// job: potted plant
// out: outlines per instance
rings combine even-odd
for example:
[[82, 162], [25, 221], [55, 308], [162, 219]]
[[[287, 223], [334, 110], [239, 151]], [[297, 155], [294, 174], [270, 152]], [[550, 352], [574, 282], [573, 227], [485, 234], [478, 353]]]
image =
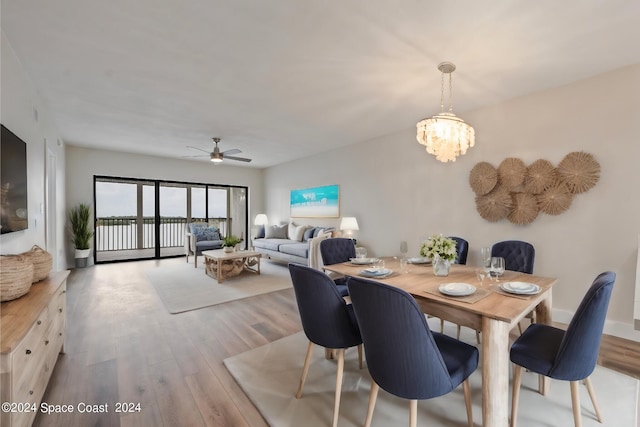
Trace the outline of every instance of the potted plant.
[[225, 252], [233, 252], [235, 248], [235, 246], [242, 242], [242, 239], [232, 234], [224, 238], [223, 243], [223, 247]]
[[91, 240], [94, 234], [90, 224], [90, 208], [88, 204], [81, 203], [69, 211], [68, 217], [70, 225], [71, 238], [75, 249], [75, 261], [76, 267], [86, 267], [88, 258], [90, 253], [90, 246]]

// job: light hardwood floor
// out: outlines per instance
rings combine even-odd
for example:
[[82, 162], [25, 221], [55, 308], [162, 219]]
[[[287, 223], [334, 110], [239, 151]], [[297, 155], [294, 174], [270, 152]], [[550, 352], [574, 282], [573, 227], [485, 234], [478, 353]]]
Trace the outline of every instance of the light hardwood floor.
[[[301, 327], [293, 290], [284, 290], [176, 315], [168, 313], [145, 277], [145, 269], [157, 264], [184, 263], [184, 259], [111, 264], [73, 270], [68, 281], [66, 353], [59, 358], [43, 401], [49, 404], [109, 404], [109, 413], [62, 414], [38, 415], [34, 426], [196, 426], [254, 427], [267, 426], [264, 420], [222, 364], [224, 359], [300, 331]], [[605, 336], [601, 353], [603, 365], [640, 378], [640, 344]], [[141, 411], [127, 414], [115, 412], [115, 402], [140, 403]]]

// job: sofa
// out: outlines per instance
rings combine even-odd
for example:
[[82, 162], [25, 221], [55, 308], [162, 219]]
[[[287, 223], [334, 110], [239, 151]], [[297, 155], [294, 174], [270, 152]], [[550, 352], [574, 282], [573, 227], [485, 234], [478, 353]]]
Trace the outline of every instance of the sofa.
[[188, 263], [190, 254], [194, 256], [194, 267], [197, 268], [197, 258], [204, 251], [218, 249], [222, 248], [224, 242], [218, 228], [210, 226], [206, 223], [187, 223], [185, 229], [185, 236], [184, 245], [187, 263]]
[[313, 252], [312, 241], [321, 239], [331, 237], [334, 231], [333, 227], [319, 227], [300, 225], [293, 223], [270, 226], [264, 226], [260, 228], [257, 235], [252, 241], [253, 250], [260, 253], [269, 258], [285, 262], [290, 262], [310, 266], [310, 252]]

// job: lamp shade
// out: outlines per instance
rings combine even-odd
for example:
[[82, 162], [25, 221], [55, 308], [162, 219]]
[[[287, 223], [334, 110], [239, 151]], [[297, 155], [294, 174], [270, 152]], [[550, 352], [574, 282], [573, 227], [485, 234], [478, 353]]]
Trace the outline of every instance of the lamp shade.
[[342, 230], [349, 231], [359, 230], [359, 229], [356, 217], [342, 217], [340, 225], [340, 229]]
[[254, 225], [260, 226], [263, 225], [267, 225], [268, 223], [268, 218], [266, 214], [257, 214], [254, 220]]

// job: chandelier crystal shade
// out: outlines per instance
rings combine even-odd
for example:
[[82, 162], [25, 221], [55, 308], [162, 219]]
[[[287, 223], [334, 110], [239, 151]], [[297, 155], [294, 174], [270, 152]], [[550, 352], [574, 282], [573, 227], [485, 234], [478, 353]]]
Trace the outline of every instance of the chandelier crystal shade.
[[[455, 161], [457, 156], [465, 154], [469, 147], [473, 147], [475, 143], [475, 132], [473, 128], [453, 113], [452, 94], [451, 74], [455, 69], [455, 65], [449, 62], [443, 62], [437, 66], [441, 73], [441, 113], [430, 118], [424, 119], [417, 123], [417, 141], [426, 147], [427, 152], [436, 156], [436, 159], [442, 162]], [[448, 112], [444, 112], [444, 75], [449, 74], [449, 96], [450, 104]]]

